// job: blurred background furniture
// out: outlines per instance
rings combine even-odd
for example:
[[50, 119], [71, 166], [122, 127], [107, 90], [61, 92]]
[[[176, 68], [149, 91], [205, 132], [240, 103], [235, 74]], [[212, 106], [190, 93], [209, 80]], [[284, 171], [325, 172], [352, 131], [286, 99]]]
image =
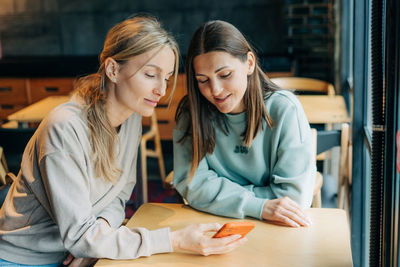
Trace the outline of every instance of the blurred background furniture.
[[68, 95], [73, 89], [73, 85], [75, 81], [75, 78], [63, 78], [59, 77], [55, 78], [51, 77], [45, 78], [4, 78], [0, 77], [0, 121], [6, 119], [8, 115], [12, 114], [36, 102], [49, 96], [62, 95]]
[[[143, 125], [143, 134], [141, 142], [141, 159], [142, 175], [143, 197], [145, 204], [148, 199], [147, 187], [148, 188], [147, 182], [149, 177], [149, 167], [152, 168], [151, 162], [147, 158], [157, 158], [158, 164], [159, 172], [163, 187], [166, 188], [170, 187], [168, 182], [166, 180], [165, 161], [164, 161], [162, 144], [169, 143], [172, 145], [172, 138], [173, 128], [175, 125], [175, 116], [176, 110], [180, 101], [186, 93], [185, 85], [186, 81], [186, 76], [182, 73], [177, 75], [176, 87], [173, 95], [171, 95], [172, 79], [168, 85], [167, 92], [165, 96], [161, 98], [151, 117], [143, 117], [142, 123]], [[172, 169], [172, 156], [167, 158], [168, 169]]]
[[[154, 111], [151, 117], [151, 122], [150, 129], [143, 134], [141, 140], [141, 148], [140, 152], [141, 158], [142, 176], [143, 198], [144, 203], [148, 203], [148, 186], [147, 181], [148, 177], [147, 172], [147, 158], [149, 157], [158, 158], [159, 171], [161, 179], [163, 184], [165, 183], [165, 170], [164, 161], [163, 157], [159, 131], [158, 126], [157, 116]], [[153, 147], [149, 147], [149, 141], [152, 141]]]
[[326, 196], [321, 200], [329, 202], [336, 199], [337, 207], [349, 211], [350, 190], [351, 182], [351, 144], [349, 136], [349, 123], [342, 123], [339, 130], [321, 130], [317, 132], [317, 143], [316, 154], [318, 155], [335, 147], [339, 147], [339, 154], [338, 175], [337, 179], [324, 173], [324, 183], [336, 183], [337, 190], [333, 191], [331, 190], [334, 186], [323, 187], [321, 191], [330, 190], [330, 192], [323, 192], [322, 196]]
[[302, 92], [311, 93], [320, 93], [330, 95], [335, 95], [335, 90], [332, 84], [325, 81], [320, 80], [311, 78], [299, 77], [275, 77], [270, 80], [281, 88], [289, 90], [294, 88], [298, 93], [298, 91]]
[[28, 106], [27, 106], [20, 110], [12, 114], [7, 117], [10, 122], [12, 121], [17, 122], [20, 127], [28, 127], [28, 123], [38, 123], [54, 108], [59, 105], [68, 101], [71, 96], [65, 95], [58, 96], [50, 96], [43, 99]]
[[298, 98], [302, 105], [305, 113], [310, 124], [332, 124], [339, 123], [350, 122], [351, 118], [349, 117], [348, 113], [344, 99], [341, 95], [334, 95], [330, 96], [326, 95], [299, 95]]
[[333, 123], [349, 122], [350, 120], [344, 99], [341, 95], [335, 95], [335, 90], [332, 84], [322, 80], [300, 77], [278, 77], [274, 78], [271, 78], [271, 81], [283, 89], [290, 90], [294, 90], [298, 97], [302, 105], [310, 124], [327, 124], [329, 129], [331, 128]]
[[3, 149], [0, 145], [0, 185], [2, 185], [6, 184], [6, 176], [8, 172], [8, 168], [5, 157], [3, 151]]
[[[322, 207], [321, 194], [321, 190], [323, 183], [323, 178], [322, 174], [318, 171], [317, 170], [315, 178], [315, 182], [314, 186], [312, 203], [311, 207], [316, 208], [320, 208]], [[317, 131], [315, 128], [311, 128], [313, 143], [314, 147], [314, 151], [315, 159], [317, 158]]]
[[[180, 101], [186, 94], [186, 75], [183, 73], [179, 73], [177, 77], [176, 87], [173, 95], [171, 97], [172, 89], [172, 76], [168, 85], [167, 92], [165, 96], [161, 98], [155, 110], [160, 135], [160, 139], [166, 141], [172, 141], [173, 128], [175, 125], [175, 113]], [[143, 126], [150, 126], [152, 121], [148, 118], [143, 117]]]

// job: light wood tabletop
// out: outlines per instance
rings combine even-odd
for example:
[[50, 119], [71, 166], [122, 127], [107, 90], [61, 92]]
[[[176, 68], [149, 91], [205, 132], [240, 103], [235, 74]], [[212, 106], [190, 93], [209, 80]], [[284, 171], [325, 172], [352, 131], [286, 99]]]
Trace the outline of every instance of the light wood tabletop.
[[[310, 123], [337, 123], [348, 122], [350, 121], [343, 96], [311, 95], [300, 95], [298, 97], [303, 107], [307, 117]], [[68, 101], [70, 96], [51, 96], [26, 107], [8, 116], [8, 120], [12, 121], [23, 122], [39, 122], [54, 108], [58, 105]]]
[[[310, 227], [294, 228], [279, 226], [246, 217], [245, 221], [253, 221], [257, 226], [247, 235], [248, 242], [228, 254], [221, 255], [201, 256], [179, 251], [172, 253], [159, 254], [132, 260], [114, 260], [100, 259], [95, 266], [179, 266], [216, 266], [220, 267], [229, 266], [272, 266], [277, 267], [281, 266], [300, 267], [325, 266], [323, 267], [336, 266], [344, 267], [352, 265], [349, 229], [345, 211], [338, 209], [321, 209], [311, 208], [306, 211], [313, 223]], [[170, 227], [172, 231], [193, 223], [217, 222], [221, 223], [244, 220], [221, 217], [197, 211], [183, 204], [148, 203], [141, 206], [128, 223], [126, 227], [144, 227], [152, 230], [164, 227]]]
[[326, 95], [299, 95], [298, 98], [302, 105], [309, 122], [310, 123], [340, 123], [349, 122], [350, 120], [346, 106], [343, 96], [337, 95], [330, 96]]
[[20, 123], [29, 122], [39, 122], [54, 108], [59, 105], [68, 101], [71, 96], [51, 96], [45, 98], [26, 107], [8, 116], [8, 120], [12, 121], [16, 121]]

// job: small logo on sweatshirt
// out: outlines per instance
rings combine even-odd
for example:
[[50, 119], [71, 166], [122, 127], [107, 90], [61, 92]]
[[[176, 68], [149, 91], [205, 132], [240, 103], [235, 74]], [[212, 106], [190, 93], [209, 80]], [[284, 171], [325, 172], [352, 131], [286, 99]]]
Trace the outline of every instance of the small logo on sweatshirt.
[[240, 145], [236, 145], [235, 150], [234, 148], [234, 153], [237, 153], [248, 154], [248, 147]]

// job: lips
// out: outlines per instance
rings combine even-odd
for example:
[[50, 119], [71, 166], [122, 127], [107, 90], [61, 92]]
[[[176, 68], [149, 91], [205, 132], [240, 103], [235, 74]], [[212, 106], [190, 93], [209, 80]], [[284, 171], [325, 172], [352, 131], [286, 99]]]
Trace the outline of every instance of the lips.
[[222, 103], [232, 95], [230, 94], [226, 96], [221, 98], [222, 97], [214, 97], [215, 102], [218, 103]]
[[144, 101], [148, 104], [154, 107], [156, 107], [158, 103], [158, 100], [154, 100], [146, 99], [145, 97]]

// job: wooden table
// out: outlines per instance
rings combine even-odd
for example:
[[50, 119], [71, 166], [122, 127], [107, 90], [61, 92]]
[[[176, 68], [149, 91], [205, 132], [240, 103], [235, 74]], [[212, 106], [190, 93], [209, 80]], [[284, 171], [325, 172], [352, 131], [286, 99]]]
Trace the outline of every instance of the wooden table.
[[68, 101], [71, 96], [51, 96], [43, 99], [16, 112], [8, 116], [8, 120], [12, 121], [16, 121], [20, 124], [31, 122], [39, 122], [54, 108], [59, 105]]
[[[313, 223], [310, 227], [294, 228], [278, 226], [250, 218], [245, 219], [254, 221], [256, 225], [255, 229], [248, 234], [248, 242], [230, 253], [222, 255], [201, 256], [183, 252], [159, 254], [128, 261], [122, 261], [101, 259], [95, 266], [168, 266], [216, 266], [220, 267], [229, 266], [271, 266], [275, 267], [284, 266], [290, 267], [335, 266], [345, 267], [352, 266], [349, 229], [345, 211], [338, 209], [317, 209], [313, 208], [306, 211]], [[192, 223], [218, 222], [222, 224], [231, 221], [241, 221], [235, 219], [215, 216], [194, 210], [188, 206], [181, 204], [169, 204], [149, 203], [141, 206], [128, 223], [127, 227], [145, 227], [152, 230], [163, 227], [171, 227], [172, 231]]]
[[[298, 97], [303, 107], [307, 117], [310, 123], [337, 123], [348, 122], [350, 121], [343, 96], [307, 95], [300, 95]], [[51, 96], [26, 107], [8, 116], [8, 120], [13, 121], [17, 121], [18, 123], [39, 122], [55, 107], [69, 100], [69, 96]]]
[[348, 114], [347, 110], [343, 96], [337, 95], [333, 96], [323, 95], [300, 95], [298, 97], [303, 107], [309, 122], [310, 123], [337, 123], [350, 122], [350, 118]]

